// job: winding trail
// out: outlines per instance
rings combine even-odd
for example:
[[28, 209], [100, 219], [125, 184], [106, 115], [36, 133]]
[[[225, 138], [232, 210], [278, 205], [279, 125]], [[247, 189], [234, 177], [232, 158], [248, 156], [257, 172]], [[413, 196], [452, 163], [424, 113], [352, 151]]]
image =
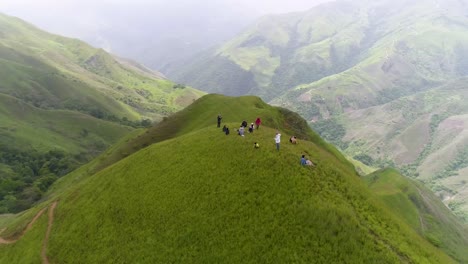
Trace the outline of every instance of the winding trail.
[[[9, 240], [0, 237], [0, 245], [3, 244], [12, 244], [16, 242], [22, 238], [32, 227], [33, 225], [46, 210], [48, 209], [48, 221], [47, 230], [44, 239], [42, 243], [42, 248], [40, 253], [41, 255], [42, 263], [45, 264], [50, 264], [49, 260], [47, 256], [47, 248], [54, 218], [54, 211], [59, 201], [55, 201], [49, 206], [42, 209], [37, 213], [18, 238]], [[1, 230], [0, 229], [0, 234], [5, 230], [7, 229], [5, 228]]]
[[[15, 239], [11, 239], [11, 240], [0, 237], [0, 244], [11, 244], [16, 242], [19, 240], [31, 229], [33, 225], [45, 211], [47, 208], [48, 207], [41, 209], [34, 217], [24, 230], [22, 232], [20, 236]], [[7, 228], [4, 228], [0, 233], [4, 231]]]
[[42, 263], [44, 264], [48, 264], [50, 263], [47, 256], [47, 247], [53, 222], [54, 220], [54, 211], [56, 207], [58, 202], [56, 201], [49, 207], [48, 216], [48, 224], [46, 233], [42, 246], [41, 255]]

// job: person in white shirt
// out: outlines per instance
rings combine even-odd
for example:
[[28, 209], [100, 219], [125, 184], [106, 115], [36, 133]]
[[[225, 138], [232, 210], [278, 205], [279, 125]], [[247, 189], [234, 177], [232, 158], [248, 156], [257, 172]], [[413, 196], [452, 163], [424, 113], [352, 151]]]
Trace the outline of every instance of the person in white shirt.
[[281, 134], [277, 131], [275, 138], [276, 148], [278, 152], [280, 149]]
[[242, 125], [239, 129], [239, 135], [243, 137], [244, 137], [244, 133], [245, 131], [243, 126]]

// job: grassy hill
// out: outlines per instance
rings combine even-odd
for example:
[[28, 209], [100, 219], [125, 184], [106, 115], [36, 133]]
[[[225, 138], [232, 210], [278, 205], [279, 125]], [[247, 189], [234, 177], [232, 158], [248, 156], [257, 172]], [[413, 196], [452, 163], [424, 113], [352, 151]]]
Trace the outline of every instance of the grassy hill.
[[55, 35], [42, 31], [27, 23], [18, 19], [4, 15], [0, 15], [0, 61], [2, 84], [0, 88], [0, 92], [13, 96], [42, 108], [68, 109], [82, 112], [106, 119], [122, 119], [137, 120], [148, 118], [159, 121], [164, 116], [179, 110], [188, 105], [202, 94], [194, 89], [187, 87], [177, 86], [157, 73], [149, 70], [142, 66], [119, 58], [115, 58], [101, 49], [96, 49], [79, 40], [71, 39]]
[[298, 112], [325, 138], [339, 146], [349, 157], [356, 157], [365, 162], [374, 159], [368, 165], [379, 167], [394, 165], [404, 169], [407, 174], [425, 180], [432, 189], [438, 192], [446, 203], [457, 209], [461, 218], [466, 218], [468, 207], [466, 203], [467, 156], [464, 149], [468, 148], [462, 132], [454, 131], [452, 124], [458, 123], [462, 131], [467, 129], [466, 116], [467, 112], [466, 87], [468, 48], [466, 44], [468, 39], [468, 6], [465, 1], [434, 1], [430, 0], [404, 1], [379, 0], [375, 1], [337, 1], [320, 5], [308, 11], [264, 17], [236, 37], [216, 48], [201, 54], [196, 60], [184, 64], [178, 71], [167, 73], [172, 78], [209, 91], [232, 95], [255, 94], [273, 104]]
[[160, 121], [163, 117], [184, 108], [204, 93], [188, 87], [176, 84], [138, 64], [121, 58], [116, 58], [102, 50], [94, 48], [83, 42], [47, 33], [19, 19], [0, 14], [0, 205], [0, 213], [22, 211], [39, 199], [55, 180], [93, 158], [135, 127], [149, 126], [153, 121]]
[[[161, 136], [142, 149], [94, 174], [93, 168], [126, 145], [153, 132], [139, 132], [123, 141], [92, 163], [61, 179], [49, 193], [49, 199], [32, 209], [19, 215], [0, 219], [1, 227], [8, 228], [1, 233], [4, 238], [18, 237], [29, 221], [36, 215], [37, 221], [16, 243], [0, 245], [0, 263], [37, 262], [41, 259], [56, 263], [200, 262], [209, 263], [221, 262], [240, 263], [285, 262], [334, 263], [340, 262], [361, 263], [454, 263], [456, 262], [415, 232], [404, 220], [376, 201], [375, 197], [356, 173], [353, 166], [331, 146], [325, 143], [298, 116], [280, 109], [254, 103], [262, 101], [253, 97], [237, 98], [209, 95], [200, 99], [188, 109], [164, 121], [175, 126], [174, 130], [159, 131]], [[227, 136], [214, 124], [218, 113], [223, 114], [229, 127], [237, 127], [242, 120], [260, 116], [266, 121], [260, 129], [243, 137], [233, 134]], [[299, 166], [299, 158], [304, 152], [318, 165], [314, 168]], [[287, 139], [293, 130], [302, 131], [298, 145], [289, 144]], [[281, 131], [283, 140], [280, 152], [276, 150], [273, 139], [277, 128]], [[253, 149], [253, 142], [260, 142], [260, 149]]]
[[461, 225], [458, 219], [453, 216], [448, 208], [428, 189], [421, 184], [417, 182], [410, 180], [394, 170], [387, 169], [376, 172], [365, 177], [364, 178], [373, 193], [379, 196], [388, 208], [388, 209], [404, 219], [412, 228], [459, 261], [463, 263], [468, 263], [468, 253], [466, 249], [468, 246], [468, 233], [466, 228]]
[[37, 108], [10, 96], [0, 94], [0, 213], [13, 212], [18, 212], [27, 208], [40, 199], [49, 186], [58, 178], [75, 169], [80, 165], [90, 160], [134, 128], [98, 119], [94, 117], [77, 112], [66, 110], [46, 110]]

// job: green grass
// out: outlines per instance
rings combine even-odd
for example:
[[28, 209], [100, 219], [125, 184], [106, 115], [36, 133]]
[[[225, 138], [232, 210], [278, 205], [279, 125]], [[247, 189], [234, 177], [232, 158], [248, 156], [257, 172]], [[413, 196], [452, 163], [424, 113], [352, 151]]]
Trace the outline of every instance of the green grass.
[[468, 253], [465, 248], [468, 248], [468, 231], [450, 211], [432, 192], [421, 184], [404, 177], [395, 170], [388, 169], [379, 171], [364, 177], [364, 179], [371, 189], [388, 208], [392, 212], [397, 216], [402, 219], [416, 231], [427, 238], [431, 243], [440, 248], [462, 263], [468, 263]]
[[[378, 260], [391, 263], [403, 258], [426, 258], [420, 252], [405, 248], [411, 241], [400, 238], [400, 226], [391, 223], [390, 218], [377, 216], [378, 208], [370, 205], [364, 188], [358, 184], [358, 178], [353, 174], [347, 176], [343, 173], [348, 167], [332, 163], [337, 159], [310, 143], [302, 142], [300, 147], [285, 144], [279, 153], [275, 151], [272, 137], [275, 131], [266, 127], [253, 136], [243, 138], [233, 135], [227, 137], [215, 128], [208, 128], [152, 146], [99, 173], [72, 194], [62, 199], [57, 215], [50, 252], [55, 259], [70, 263], [79, 256], [83, 262], [129, 261], [136, 259], [152, 262], [174, 262], [186, 261], [217, 262], [229, 258], [232, 262], [307, 261], [319, 260], [328, 261], [374, 262]], [[305, 151], [310, 152], [313, 160], [319, 164], [315, 171], [298, 166], [298, 156]], [[252, 147], [254, 141], [258, 141], [262, 147], [257, 153]], [[390, 221], [390, 227], [381, 226], [380, 221]], [[428, 261], [442, 261], [436, 256], [431, 256]], [[88, 243], [81, 243], [86, 236]], [[388, 251], [389, 245], [396, 248]]]
[[[151, 71], [138, 64], [115, 58], [101, 49], [96, 49], [83, 42], [47, 33], [19, 19], [0, 14], [0, 108], [0, 212], [17, 212], [28, 207], [42, 195], [50, 182], [100, 154], [104, 149], [132, 130], [129, 126], [136, 127], [158, 121], [190, 104], [204, 93], [187, 86], [177, 86], [157, 73]], [[50, 151], [60, 152], [61, 158], [47, 156]]]
[[0, 245], [0, 263], [41, 263], [41, 258], [40, 253], [43, 241], [47, 226], [47, 213], [44, 213], [36, 222], [33, 229], [26, 233], [24, 237], [17, 242], [13, 244], [5, 245]]
[[[467, 113], [465, 77], [468, 73], [467, 19], [459, 11], [467, 9], [461, 1], [446, 1], [438, 7], [421, 0], [412, 2], [396, 1], [352, 2], [344, 4], [330, 2], [304, 12], [265, 17], [214, 51], [203, 53], [197, 61], [182, 66], [173, 76], [206, 91], [238, 95], [252, 94], [260, 96], [271, 103], [297, 112], [309, 121], [332, 120], [338, 116], [345, 127], [345, 136], [329, 140], [344, 150], [347, 155], [352, 157], [364, 153], [374, 158], [376, 167], [383, 163], [392, 162], [402, 168], [409, 166], [412, 171], [404, 169], [406, 174], [426, 180], [431, 185], [442, 185], [452, 193], [437, 193], [446, 198], [456, 195], [455, 202], [463, 204], [460, 209], [467, 212], [465, 187], [468, 175], [460, 164], [465, 164], [466, 160], [458, 149], [468, 148], [465, 132], [457, 133], [454, 128], [438, 129], [430, 135], [427, 122], [432, 116], [438, 114], [457, 122], [462, 122]], [[321, 135], [328, 140], [329, 130]], [[278, 57], [280, 62], [271, 63], [272, 59]], [[456, 169], [452, 168], [454, 160]]]
[[286, 131], [291, 134], [307, 140], [313, 140], [332, 153], [344, 163], [349, 163], [335, 148], [325, 142], [314, 132], [310, 129], [305, 121], [296, 114], [285, 109], [276, 108], [267, 104], [257, 97], [252, 96], [238, 97], [228, 97], [214, 94], [204, 96], [185, 109], [171, 116], [137, 137], [128, 140], [127, 144], [122, 144], [102, 160], [100, 167], [105, 167], [116, 162], [121, 159], [130, 155], [135, 152], [152, 144], [176, 137], [198, 129], [210, 126], [216, 126], [216, 118], [219, 113], [223, 116], [223, 122], [228, 122], [239, 121], [239, 123], [229, 126], [233, 134], [243, 120], [245, 120], [249, 123], [253, 123], [257, 117], [261, 117], [262, 121], [262, 125], [278, 128], [282, 127]]
[[[295, 262], [324, 263], [394, 263], [401, 262], [424, 263], [454, 263], [451, 259], [420, 236], [377, 202], [347, 160], [308, 129], [305, 121], [287, 111], [256, 103], [261, 101], [254, 97], [233, 98], [211, 95], [200, 99], [190, 108], [167, 119], [166, 124], [177, 125], [174, 130], [161, 131], [161, 139], [109, 166], [91, 177], [85, 175], [113, 152], [118, 152], [121, 147], [146, 134], [139, 132], [123, 140], [114, 148], [78, 173], [67, 176], [57, 183], [51, 192], [48, 202], [59, 200], [48, 249], [49, 259], [55, 263], [119, 263], [140, 262], [144, 263], [191, 262], [215, 263], [224, 262], [234, 263]], [[215, 123], [217, 113], [221, 113], [230, 128], [236, 127], [242, 120], [261, 115], [265, 124], [257, 131], [242, 138], [234, 133], [226, 137]], [[5, 247], [2, 254], [16, 254], [24, 245], [33, 248], [43, 243], [41, 237], [24, 238], [27, 245], [17, 244], [15, 249]], [[314, 168], [300, 167], [299, 162], [301, 154], [306, 154], [318, 165]], [[277, 127], [283, 133], [280, 152], [275, 150], [274, 137]], [[298, 135], [299, 145], [290, 145], [287, 138], [300, 128], [307, 128]], [[8, 233], [16, 232], [21, 226], [10, 221]], [[35, 255], [27, 255], [21, 261], [34, 262]], [[260, 149], [253, 149], [253, 142], [260, 142]], [[47, 204], [43, 204], [30, 211], [30, 215]], [[43, 226], [37, 225], [32, 230], [42, 230]]]
[[160, 120], [164, 116], [177, 111], [190, 104], [191, 100], [182, 100], [178, 98], [190, 98], [195, 99], [204, 94], [190, 87], [181, 90], [174, 89], [174, 83], [161, 77], [158, 73], [153, 73], [148, 70], [144, 71], [142, 66], [122, 62], [101, 49], [96, 49], [80, 41], [47, 33], [21, 20], [4, 15], [0, 15], [0, 27], [3, 33], [0, 37], [0, 76], [3, 81], [0, 87], [0, 93], [5, 93], [16, 97], [38, 106], [59, 109], [65, 108], [83, 112], [89, 114], [93, 111], [99, 110], [110, 116], [135, 120], [146, 118]]
[[[88, 152], [89, 149], [101, 144], [108, 146], [116, 141], [127, 133], [133, 130], [132, 128], [110, 122], [97, 119], [90, 116], [75, 112], [60, 110], [47, 110], [39, 109], [23, 102], [15, 98], [0, 94], [0, 133], [2, 136], [0, 143], [8, 146], [11, 145], [21, 149], [27, 150], [32, 148], [41, 151], [46, 151], [56, 149], [62, 150], [68, 153], [77, 154], [84, 152]], [[83, 130], [89, 131], [85, 137]], [[11, 139], [14, 139], [14, 144], [12, 145]]]

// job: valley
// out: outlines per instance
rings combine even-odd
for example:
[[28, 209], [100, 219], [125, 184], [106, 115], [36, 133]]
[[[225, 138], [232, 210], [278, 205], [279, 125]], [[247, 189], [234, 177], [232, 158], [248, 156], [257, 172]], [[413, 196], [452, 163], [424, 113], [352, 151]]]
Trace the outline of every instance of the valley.
[[[401, 0], [351, 1], [340, 0], [317, 5], [306, 11], [264, 16], [225, 43], [194, 55], [197, 49], [175, 55], [143, 47], [159, 47], [161, 43], [143, 43], [137, 38], [132, 40], [136, 56], [162, 73], [79, 40], [48, 33], [23, 20], [0, 13], [0, 263], [377, 263], [468, 263], [468, 86], [468, 5], [465, 1]], [[156, 39], [164, 37], [132, 26], [145, 22], [147, 9], [138, 21], [132, 21], [133, 13], [118, 23], [114, 36], [128, 32], [139, 32], [141, 38]], [[197, 24], [183, 30], [173, 26], [171, 34], [198, 34], [194, 41], [207, 48], [214, 39], [201, 40], [219, 29], [220, 25], [199, 33], [190, 32]], [[262, 120], [260, 128], [241, 134], [238, 130], [242, 121], [253, 122], [258, 118]], [[187, 39], [165, 48], [173, 50], [193, 44]], [[301, 156], [312, 161], [313, 166], [302, 165]], [[222, 116], [221, 126], [216, 124], [217, 117]], [[223, 131], [222, 126], [230, 128], [230, 134]], [[288, 141], [294, 135], [298, 142]]]
[[258, 95], [272, 104], [298, 112], [327, 140], [340, 147], [345, 154], [377, 168], [392, 166], [398, 167], [405, 175], [424, 181], [451, 208], [457, 208], [456, 213], [463, 219], [467, 220], [466, 169], [467, 163], [465, 150], [468, 146], [465, 138], [467, 106], [466, 67], [468, 31], [467, 6], [464, 1], [438, 1], [420, 0], [411, 2], [381, 0], [377, 1], [340, 1], [323, 4], [305, 12], [263, 17], [236, 37], [217, 47], [200, 54], [198, 58], [167, 74], [172, 79], [198, 87], [206, 91], [236, 96], [247, 94]]

